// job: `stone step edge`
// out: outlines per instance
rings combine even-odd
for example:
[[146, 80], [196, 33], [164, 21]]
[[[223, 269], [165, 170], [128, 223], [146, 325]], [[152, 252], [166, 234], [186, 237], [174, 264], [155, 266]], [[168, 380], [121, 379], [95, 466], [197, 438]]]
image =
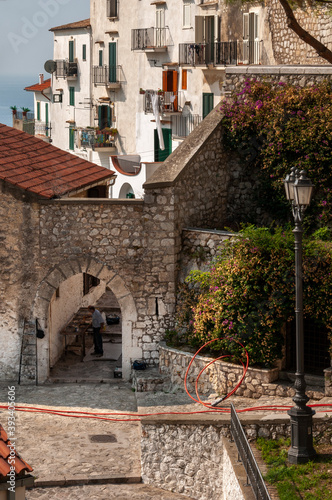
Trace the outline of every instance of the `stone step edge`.
[[118, 384], [121, 379], [117, 378], [75, 378], [71, 377], [65, 378], [49, 377], [47, 380], [46, 384], [70, 384], [74, 383], [81, 384], [85, 383], [86, 384]]
[[111, 484], [138, 484], [142, 483], [142, 477], [133, 475], [115, 476], [111, 476], [100, 476], [90, 477], [78, 476], [74, 477], [56, 476], [49, 479], [35, 479], [33, 488], [42, 487], [52, 487], [90, 485]]

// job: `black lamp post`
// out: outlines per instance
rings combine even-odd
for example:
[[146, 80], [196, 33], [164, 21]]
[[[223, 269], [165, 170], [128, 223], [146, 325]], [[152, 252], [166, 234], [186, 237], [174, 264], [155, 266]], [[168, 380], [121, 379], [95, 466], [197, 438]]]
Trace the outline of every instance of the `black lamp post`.
[[288, 458], [289, 462], [294, 464], [305, 463], [315, 457], [316, 453], [313, 447], [312, 424], [312, 417], [316, 412], [306, 405], [309, 399], [305, 392], [306, 384], [304, 376], [304, 349], [303, 326], [303, 298], [302, 243], [302, 224], [304, 212], [310, 202], [314, 186], [306, 176], [304, 170], [300, 172], [296, 169], [292, 168], [291, 173], [285, 177], [284, 183], [287, 198], [292, 204], [292, 208], [295, 224], [293, 232], [295, 236], [295, 278], [296, 300], [295, 314], [296, 322], [296, 352], [295, 395], [293, 399], [295, 406], [287, 412], [291, 418], [291, 446], [288, 453]]

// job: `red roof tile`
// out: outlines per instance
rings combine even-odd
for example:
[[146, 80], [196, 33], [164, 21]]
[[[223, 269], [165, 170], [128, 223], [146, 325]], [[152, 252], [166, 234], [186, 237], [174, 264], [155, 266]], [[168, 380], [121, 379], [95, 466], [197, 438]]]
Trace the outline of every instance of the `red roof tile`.
[[34, 193], [47, 198], [60, 197], [75, 190], [84, 189], [97, 182], [105, 181], [113, 176], [114, 172], [82, 159], [72, 154], [68, 153], [26, 133], [4, 125], [0, 123], [0, 179]]
[[[8, 461], [11, 451], [11, 443], [4, 429], [0, 423], [0, 477], [6, 477], [10, 470], [10, 465]], [[16, 474], [19, 474], [24, 471], [31, 472], [33, 471], [32, 467], [23, 460], [18, 454], [15, 449], [15, 465], [14, 463], [15, 469]]]
[[72, 29], [87, 28], [91, 27], [90, 20], [91, 19], [87, 19], [85, 20], [84, 20], [67, 24], [55, 27], [50, 29], [49, 31], [54, 31], [68, 29]]
[[25, 87], [25, 89], [23, 90], [30, 91], [37, 91], [41, 92], [51, 87], [51, 79], [46, 79], [42, 84], [38, 83], [31, 86]]

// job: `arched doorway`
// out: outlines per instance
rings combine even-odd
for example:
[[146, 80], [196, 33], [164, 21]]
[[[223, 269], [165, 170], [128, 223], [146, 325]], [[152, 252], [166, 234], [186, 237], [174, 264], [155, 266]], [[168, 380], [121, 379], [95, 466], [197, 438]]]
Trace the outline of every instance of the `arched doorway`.
[[121, 199], [129, 197], [135, 197], [133, 188], [132, 187], [129, 183], [124, 183], [121, 187], [119, 194], [119, 198]]
[[[34, 317], [37, 318], [45, 333], [44, 339], [38, 339], [37, 352], [38, 382], [44, 382], [50, 374], [50, 363], [54, 362], [60, 351], [59, 338], [52, 333], [53, 328], [50, 324], [50, 306], [61, 284], [67, 282], [67, 289], [66, 293], [72, 303], [68, 308], [70, 313], [79, 303], [79, 294], [70, 294], [70, 289], [82, 278], [83, 274], [88, 274], [101, 282], [102, 286], [95, 298], [100, 298], [103, 290], [110, 290], [115, 297], [121, 311], [122, 327], [122, 378], [129, 380], [132, 360], [142, 356], [141, 348], [133, 347], [132, 336], [133, 325], [137, 320], [136, 306], [132, 295], [122, 278], [103, 262], [91, 256], [69, 258], [52, 268], [39, 285], [33, 308]], [[57, 322], [57, 328], [61, 328], [61, 321]], [[93, 301], [92, 295], [87, 302]]]

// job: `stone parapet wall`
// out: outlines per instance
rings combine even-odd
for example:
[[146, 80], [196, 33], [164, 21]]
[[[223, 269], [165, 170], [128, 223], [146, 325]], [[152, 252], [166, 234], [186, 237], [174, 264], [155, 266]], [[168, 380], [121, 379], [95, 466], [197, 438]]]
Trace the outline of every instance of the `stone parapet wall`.
[[325, 67], [315, 66], [312, 67], [308, 66], [303, 67], [299, 66], [283, 66], [252, 66], [242, 67], [230, 66], [226, 68], [226, 74], [222, 92], [227, 95], [234, 91], [236, 92], [242, 89], [244, 81], [248, 79], [258, 79], [271, 82], [278, 85], [278, 82], [288, 83], [295, 86], [305, 87], [320, 83], [325, 80], [332, 81], [332, 68], [329, 66]]
[[[153, 484], [162, 488], [187, 495], [198, 500], [220, 499], [225, 500], [249, 500], [251, 489], [244, 488], [245, 480], [245, 475], [236, 465], [236, 450], [229, 444], [230, 434], [230, 416], [216, 414], [211, 416], [201, 415], [183, 415], [164, 417], [148, 417], [142, 420], [141, 427], [141, 457], [143, 482]], [[273, 414], [261, 417], [257, 415], [253, 417], [241, 413], [241, 423], [249, 441], [261, 437], [276, 439], [283, 437], [290, 437], [290, 420], [288, 415]], [[332, 444], [331, 418], [323, 417], [318, 418], [315, 414], [313, 421], [313, 437], [319, 439], [320, 443]], [[227, 496], [231, 490], [233, 496]]]
[[[204, 371], [199, 380], [198, 385], [198, 391], [200, 395], [204, 395], [216, 393], [221, 396], [223, 396], [230, 392], [241, 378], [243, 373], [242, 367], [229, 363], [221, 361], [216, 361]], [[160, 346], [159, 355], [159, 368], [161, 373], [169, 377], [173, 386], [183, 388], [186, 370], [194, 354], [167, 347], [163, 341]], [[251, 368], [249, 367], [245, 378], [237, 392], [238, 395], [257, 399], [262, 395], [276, 395], [271, 393], [272, 389], [270, 383], [278, 379], [279, 372], [278, 368], [268, 370]], [[200, 372], [212, 359], [204, 356], [197, 356], [190, 369], [187, 379], [187, 386], [190, 391], [195, 391], [196, 378]]]

